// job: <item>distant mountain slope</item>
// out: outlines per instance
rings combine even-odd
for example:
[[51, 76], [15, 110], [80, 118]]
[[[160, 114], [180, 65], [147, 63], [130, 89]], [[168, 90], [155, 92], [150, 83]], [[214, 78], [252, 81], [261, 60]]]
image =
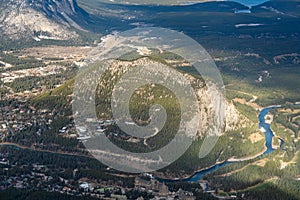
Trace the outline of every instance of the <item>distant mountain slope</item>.
[[87, 10], [91, 12], [95, 12], [104, 8], [110, 11], [115, 10], [119, 10], [122, 15], [126, 10], [130, 10], [136, 12], [142, 11], [157, 12], [233, 12], [236, 10], [248, 9], [248, 7], [236, 2], [230, 1], [209, 1], [201, 3], [197, 3], [188, 5], [146, 5], [148, 4], [143, 5], [139, 5], [121, 4], [123, 3], [117, 4], [110, 4], [104, 3], [100, 0], [101, 1], [87, 0], [78, 0], [79, 5], [83, 7]]
[[166, 6], [152, 6], [153, 9], [159, 11], [163, 11], [168, 12], [166, 11], [173, 12], [234, 12], [235, 10], [248, 9], [248, 7], [243, 5], [242, 4], [231, 1], [216, 1], [212, 2], [208, 2], [200, 3], [190, 5], [186, 5]]
[[298, 0], [272, 0], [274, 1], [269, 1], [259, 5], [251, 7], [251, 11], [254, 13], [274, 13], [285, 16], [291, 16], [293, 17], [300, 16], [300, 1]]
[[89, 16], [85, 11], [79, 8], [75, 0], [1, 0], [0, 5], [0, 29], [2, 33], [1, 36], [11, 39], [25, 39], [27, 40], [34, 39], [38, 41], [42, 39], [47, 39], [64, 40], [75, 39], [79, 37], [75, 30], [83, 30], [83, 28], [77, 23], [82, 21]]
[[[123, 0], [93, 0], [96, 2], [108, 3], [113, 4], [122, 4], [141, 5], [158, 5], [156, 4], [163, 5], [186, 5], [196, 3], [201, 3], [206, 2], [217, 1], [219, 0], [146, 0], [148, 1], [134, 0], [125, 1]], [[265, 2], [265, 0], [233, 0], [236, 2], [240, 3], [244, 5], [256, 5]], [[83, 1], [85, 0], [81, 0]]]
[[[47, 44], [55, 40], [76, 41], [88, 41], [90, 42], [95, 40], [95, 34], [106, 34], [115, 31], [121, 31], [140, 26], [155, 26], [169, 28], [182, 31], [193, 37], [211, 34], [233, 35], [238, 37], [240, 35], [251, 35], [251, 37], [268, 34], [277, 35], [285, 34], [292, 35], [299, 32], [298, 26], [300, 13], [299, 1], [270, 1], [251, 8], [251, 13], [239, 13], [239, 11], [248, 10], [248, 7], [236, 2], [229, 1], [207, 2], [190, 5], [173, 6], [141, 5], [107, 4], [96, 0], [0, 0], [0, 48], [11, 48], [9, 41], [17, 41], [26, 42], [43, 41]], [[261, 26], [246, 26], [250, 24], [258, 24]]]

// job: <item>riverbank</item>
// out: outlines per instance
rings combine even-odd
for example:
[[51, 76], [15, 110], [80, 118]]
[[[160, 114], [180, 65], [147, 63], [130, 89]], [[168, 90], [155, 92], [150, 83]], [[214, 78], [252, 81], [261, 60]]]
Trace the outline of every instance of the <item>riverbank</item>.
[[[266, 117], [271, 109], [273, 109], [281, 107], [280, 105], [275, 105], [273, 106], [269, 106], [260, 110], [260, 114], [258, 115], [259, 127], [265, 135], [265, 143], [264, 150], [260, 152], [255, 155], [249, 157], [239, 158], [230, 158], [226, 161], [218, 162], [210, 167], [204, 168], [194, 172], [193, 173], [192, 175], [181, 178], [168, 179], [166, 178], [156, 178], [160, 181], [165, 182], [180, 182], [178, 181], [187, 182], [200, 182], [204, 176], [208, 174], [209, 173], [213, 172], [220, 168], [231, 164], [234, 163], [242, 162], [252, 160], [261, 156], [266, 155], [274, 151], [276, 151], [275, 150], [272, 145], [273, 143], [273, 139], [274, 135], [272, 130], [271, 130], [270, 126], [271, 125], [266, 122]], [[206, 190], [209, 190], [209, 186], [207, 183], [207, 187]], [[211, 193], [212, 195], [216, 195], [217, 194]]]
[[230, 162], [240, 162], [252, 160], [260, 156], [265, 155], [263, 154], [267, 151], [267, 147], [264, 147], [264, 150], [252, 156], [241, 158], [235, 158], [233, 157], [228, 159], [227, 161]]

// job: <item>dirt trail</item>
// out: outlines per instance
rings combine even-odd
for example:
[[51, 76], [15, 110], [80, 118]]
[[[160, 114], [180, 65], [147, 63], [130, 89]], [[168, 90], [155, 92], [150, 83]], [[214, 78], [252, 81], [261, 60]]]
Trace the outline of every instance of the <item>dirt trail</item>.
[[0, 146], [13, 146], [17, 147], [21, 149], [25, 149], [35, 151], [49, 153], [57, 154], [61, 155], [65, 155], [76, 156], [80, 157], [93, 158], [92, 156], [88, 155], [81, 154], [75, 153], [66, 152], [60, 151], [56, 151], [41, 149], [36, 148], [32, 147], [24, 146], [19, 144], [7, 142], [2, 142], [1, 144], [0, 142]]

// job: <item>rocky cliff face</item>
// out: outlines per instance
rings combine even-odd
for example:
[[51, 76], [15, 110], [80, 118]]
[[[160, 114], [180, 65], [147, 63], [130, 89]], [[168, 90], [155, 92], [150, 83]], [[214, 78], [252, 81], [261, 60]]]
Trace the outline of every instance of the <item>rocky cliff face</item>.
[[22, 39], [31, 40], [33, 39], [37, 41], [44, 39], [66, 40], [75, 39], [79, 37], [75, 30], [78, 29], [83, 29], [75, 22], [80, 16], [83, 20], [85, 16], [89, 16], [86, 12], [79, 8], [75, 0], [4, 0], [0, 2], [0, 29], [2, 33], [1, 37], [6, 37], [10, 39]]

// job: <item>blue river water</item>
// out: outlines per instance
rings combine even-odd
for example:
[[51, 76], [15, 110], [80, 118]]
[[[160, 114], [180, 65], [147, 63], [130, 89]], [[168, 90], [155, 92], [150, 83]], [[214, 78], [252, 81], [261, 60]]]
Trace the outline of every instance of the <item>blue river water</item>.
[[272, 139], [274, 136], [274, 135], [270, 127], [270, 124], [265, 123], [265, 117], [272, 108], [266, 108], [262, 110], [259, 115], [259, 127], [264, 129], [265, 131], [265, 141], [266, 139], [265, 145], [267, 148], [267, 149], [264, 153], [264, 154], [268, 154], [275, 150], [274, 149], [272, 146]]
[[[268, 154], [274, 151], [275, 150], [272, 146], [272, 142], [274, 135], [271, 129], [269, 124], [265, 122], [265, 117], [269, 112], [272, 109], [280, 107], [281, 106], [270, 106], [272, 107], [268, 107], [261, 110], [259, 115], [258, 117], [259, 123], [259, 127], [262, 131], [264, 128], [265, 140], [265, 145], [267, 149], [266, 150], [263, 154], [257, 156], [257, 157]], [[176, 182], [180, 181], [185, 182], [197, 182], [203, 177], [209, 173], [213, 172], [222, 167], [224, 167], [233, 163], [239, 162], [243, 162], [241, 161], [234, 161], [230, 162], [228, 161], [224, 161], [226, 162], [219, 163], [212, 166], [206, 169], [204, 169], [194, 173], [193, 175], [187, 178], [183, 179], [174, 180], [170, 179], [166, 179], [156, 178], [160, 181], [165, 182]], [[281, 148], [284, 143], [282, 139], [281, 142], [280, 146]]]

